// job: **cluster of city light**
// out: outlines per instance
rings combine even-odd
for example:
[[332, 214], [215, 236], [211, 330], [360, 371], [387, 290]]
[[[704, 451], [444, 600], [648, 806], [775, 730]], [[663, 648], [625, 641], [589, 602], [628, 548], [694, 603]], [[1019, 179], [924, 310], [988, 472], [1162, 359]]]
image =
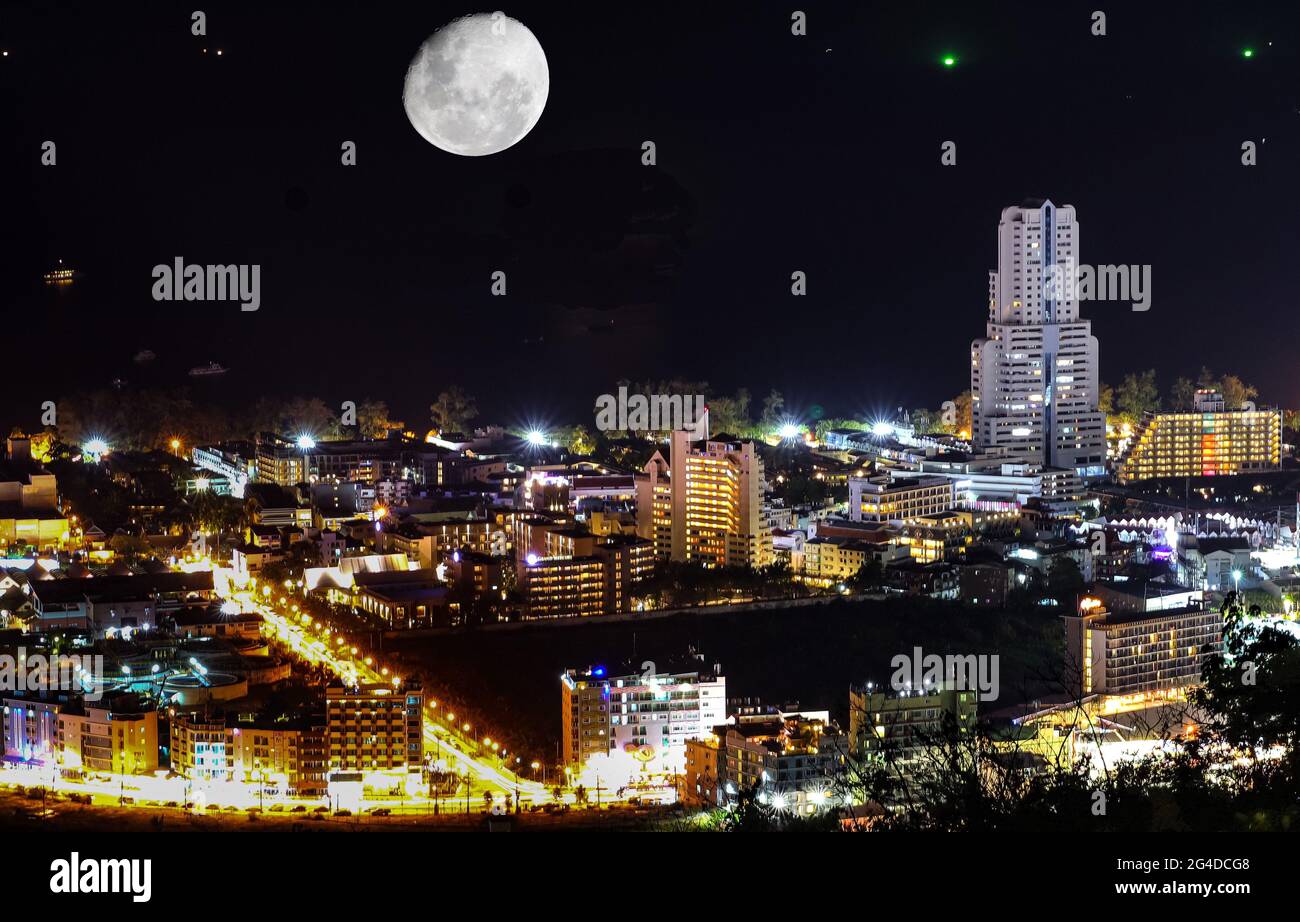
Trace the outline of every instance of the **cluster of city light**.
[[[391, 674], [387, 666], [379, 666], [370, 655], [360, 662], [342, 657], [345, 651], [353, 658], [360, 652], [355, 646], [345, 646], [344, 638], [306, 613], [298, 614], [298, 607], [283, 596], [278, 597], [279, 607], [290, 609], [302, 626], [292, 622], [270, 605], [271, 597], [270, 586], [264, 585], [261, 590], [267, 604], [260, 604], [255, 595], [256, 585], [247, 589], [250, 604], [256, 605], [277, 636], [299, 655], [313, 664], [326, 666], [350, 686], [366, 683], [401, 685], [402, 678]], [[508, 798], [517, 793], [534, 801], [550, 800], [552, 796], [544, 785], [495, 768], [481, 759], [468, 755], [468, 747], [488, 752], [495, 758], [504, 758], [508, 752], [498, 741], [486, 736], [478, 743], [457, 739], [453, 734], [457, 732], [468, 734], [472, 728], [468, 722], [459, 727], [455, 724], [455, 714], [449, 713], [439, 722], [436, 702], [427, 702], [424, 735], [426, 750], [435, 750], [441, 755], [443, 764], [456, 763], [459, 767], [458, 774], [498, 788], [501, 796]], [[324, 639], [311, 637], [304, 632], [306, 628], [323, 629]], [[327, 645], [332, 637], [338, 655]], [[516, 757], [515, 764], [522, 770], [522, 758]], [[531, 763], [535, 771], [540, 763]]]

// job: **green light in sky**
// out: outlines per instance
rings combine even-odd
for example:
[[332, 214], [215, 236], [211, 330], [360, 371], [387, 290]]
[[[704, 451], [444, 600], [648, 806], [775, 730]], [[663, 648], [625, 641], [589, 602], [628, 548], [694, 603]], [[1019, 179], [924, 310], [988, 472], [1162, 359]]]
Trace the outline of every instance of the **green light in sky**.
[[1246, 48], [1242, 50], [1243, 57], [1248, 58], [1252, 58], [1254, 54], [1254, 50], [1250, 48]]
[[949, 68], [954, 67], [957, 62], [956, 56], [950, 55], [945, 55], [942, 60], [943, 65]]

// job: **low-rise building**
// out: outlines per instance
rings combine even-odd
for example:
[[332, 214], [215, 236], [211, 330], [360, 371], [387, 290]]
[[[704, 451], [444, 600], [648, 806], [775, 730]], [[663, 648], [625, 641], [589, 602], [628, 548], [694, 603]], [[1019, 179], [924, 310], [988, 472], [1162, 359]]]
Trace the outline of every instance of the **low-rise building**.
[[933, 689], [895, 691], [868, 685], [850, 688], [850, 719], [849, 742], [852, 751], [860, 756], [878, 758], [898, 767], [906, 768], [915, 764], [942, 740], [969, 735], [975, 728], [979, 691], [954, 688], [947, 684]]
[[203, 783], [232, 781], [234, 777], [234, 753], [224, 716], [207, 716], [197, 713], [182, 713], [173, 717], [170, 723], [170, 746], [171, 768], [177, 774], [191, 781]]
[[1003, 563], [970, 563], [957, 565], [958, 596], [962, 601], [975, 606], [991, 608], [1004, 608], [1014, 580], [1014, 570]]
[[331, 603], [350, 607], [355, 611], [370, 614], [396, 630], [437, 626], [444, 622], [448, 601], [448, 587], [433, 569], [365, 571], [345, 572], [329, 567], [326, 573], [316, 576], [310, 592], [322, 596]]
[[953, 481], [942, 477], [926, 476], [918, 477], [881, 475], [869, 477], [852, 477], [848, 479], [849, 493], [849, 516], [851, 521], [880, 522], [894, 522], [947, 511], [952, 508], [954, 501]]
[[791, 715], [783, 718], [758, 717], [737, 719], [734, 725], [716, 728], [714, 732], [722, 735], [723, 758], [721, 783], [723, 796], [732, 801], [742, 790], [755, 789], [760, 800], [798, 815], [811, 813], [826, 805], [848, 752], [847, 741], [838, 728], [821, 720], [809, 719], [800, 715]]
[[227, 747], [232, 766], [231, 772], [233, 780], [259, 784], [275, 793], [285, 792], [300, 796], [314, 796], [324, 794], [327, 788], [327, 733], [322, 721], [306, 719], [295, 721], [243, 721], [228, 728]]
[[167, 571], [155, 573], [39, 580], [32, 583], [33, 606], [42, 628], [65, 627], [89, 627], [102, 634], [149, 629], [157, 624], [160, 613], [213, 599], [215, 595], [212, 571], [199, 571], [188, 573]]
[[924, 563], [912, 557], [888, 565], [884, 572], [885, 588], [908, 595], [916, 595], [939, 599], [955, 600], [959, 597], [958, 566], [940, 561]]

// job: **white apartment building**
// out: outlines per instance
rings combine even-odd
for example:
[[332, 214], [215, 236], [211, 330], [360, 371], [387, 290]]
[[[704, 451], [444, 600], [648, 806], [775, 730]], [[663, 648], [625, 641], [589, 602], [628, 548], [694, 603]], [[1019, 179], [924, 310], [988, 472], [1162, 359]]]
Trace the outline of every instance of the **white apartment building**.
[[717, 666], [712, 671], [683, 667], [671, 672], [654, 672], [646, 662], [644, 672], [611, 676], [601, 666], [582, 671], [568, 670], [561, 676], [562, 690], [563, 754], [564, 764], [579, 767], [592, 755], [617, 751], [627, 752], [646, 761], [655, 760], [657, 769], [680, 774], [685, 768], [685, 740], [706, 737], [715, 726], [726, 722], [726, 679]]
[[[1098, 343], [1087, 320], [1080, 319], [1073, 277], [1078, 265], [1078, 227], [1073, 206], [1056, 206], [1049, 200], [1033, 200], [1003, 209], [998, 232], [998, 268], [989, 274], [989, 311], [986, 336], [974, 341], [971, 348], [972, 439], [977, 450], [1004, 449], [1013, 460], [1070, 469], [1084, 476], [1102, 475], [1106, 453], [1104, 416], [1099, 410]], [[1061, 267], [1055, 284], [1043, 284], [1053, 277], [1053, 267]]]
[[941, 476], [919, 476], [915, 477], [883, 475], [870, 477], [852, 477], [848, 478], [849, 494], [849, 519], [854, 522], [883, 522], [900, 521], [947, 511], [954, 506], [954, 481]]

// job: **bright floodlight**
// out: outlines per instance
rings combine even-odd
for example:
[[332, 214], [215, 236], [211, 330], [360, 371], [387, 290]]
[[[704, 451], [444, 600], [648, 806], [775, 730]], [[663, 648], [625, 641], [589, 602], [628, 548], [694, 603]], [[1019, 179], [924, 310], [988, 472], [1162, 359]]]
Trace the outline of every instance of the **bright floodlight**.
[[871, 430], [873, 435], [880, 437], [890, 437], [894, 432], [894, 428], [891, 423], [882, 420], [874, 423]]
[[779, 430], [780, 436], [784, 439], [793, 439], [798, 437], [800, 433], [800, 428], [796, 423], [790, 422], [783, 423]]
[[541, 446], [545, 441], [545, 434], [538, 430], [532, 430], [528, 432], [526, 437], [529, 444], [535, 446]]
[[307, 434], [299, 435], [296, 441], [297, 446], [301, 449], [306, 450], [314, 449], [316, 446], [316, 442], [314, 438]]
[[99, 437], [93, 437], [86, 442], [83, 446], [84, 451], [93, 455], [101, 455], [109, 452], [109, 446], [105, 440]]
[[221, 612], [226, 615], [236, 615], [240, 614], [242, 610], [240, 604], [235, 601], [225, 601], [221, 607]]

